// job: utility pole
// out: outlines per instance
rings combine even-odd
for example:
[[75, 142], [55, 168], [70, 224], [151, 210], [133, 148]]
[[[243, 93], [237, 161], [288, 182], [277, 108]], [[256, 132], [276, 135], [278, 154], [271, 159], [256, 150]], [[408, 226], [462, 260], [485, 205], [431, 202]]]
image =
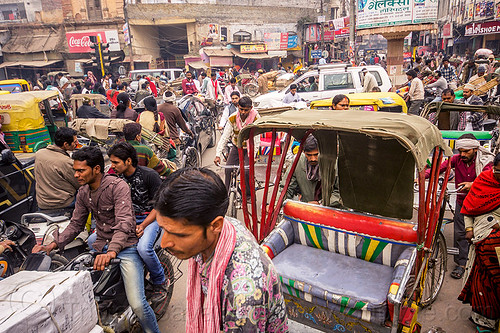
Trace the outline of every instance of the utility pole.
[[134, 70], [134, 60], [133, 53], [132, 40], [132, 36], [130, 28], [128, 15], [127, 6], [127, 0], [124, 0], [123, 4], [124, 6], [124, 12], [125, 24], [126, 24], [129, 36], [129, 41], [128, 45], [129, 49], [130, 67], [130, 70]]
[[350, 4], [349, 13], [350, 20], [349, 33], [349, 54], [351, 62], [355, 63], [356, 57], [355, 38], [356, 21], [356, 17], [357, 1], [355, 0], [349, 0], [349, 6]]

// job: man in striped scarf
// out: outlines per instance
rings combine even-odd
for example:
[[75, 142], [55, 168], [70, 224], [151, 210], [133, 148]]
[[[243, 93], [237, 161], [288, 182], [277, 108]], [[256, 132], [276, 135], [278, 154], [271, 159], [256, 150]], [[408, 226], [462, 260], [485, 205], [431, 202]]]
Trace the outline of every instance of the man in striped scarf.
[[165, 231], [160, 245], [179, 259], [189, 259], [187, 291], [186, 333], [250, 332], [287, 332], [287, 314], [279, 280], [273, 263], [260, 247], [251, 233], [238, 220], [225, 217], [228, 206], [228, 195], [222, 180], [214, 172], [204, 168], [200, 169], [187, 168], [175, 172], [167, 178], [158, 194], [155, 207], [159, 225]]

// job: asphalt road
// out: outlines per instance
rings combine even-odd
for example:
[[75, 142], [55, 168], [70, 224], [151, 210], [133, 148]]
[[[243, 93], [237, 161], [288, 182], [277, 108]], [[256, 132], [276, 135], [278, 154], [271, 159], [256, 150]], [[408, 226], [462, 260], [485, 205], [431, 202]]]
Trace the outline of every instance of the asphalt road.
[[[451, 278], [450, 273], [454, 268], [453, 256], [448, 255], [447, 262], [447, 269], [445, 280], [442, 288], [435, 303], [420, 312], [418, 317], [419, 321], [422, 325], [422, 332], [472, 333], [476, 331], [474, 325], [468, 320], [471, 310], [470, 306], [462, 304], [457, 298], [461, 290], [462, 281]], [[175, 284], [173, 296], [166, 314], [159, 323], [162, 333], [185, 333], [186, 280], [187, 268], [187, 261], [181, 263], [180, 269], [184, 274]], [[217, 172], [223, 178], [223, 169], [217, 167], [212, 163], [215, 156], [215, 148], [210, 148], [202, 155], [202, 164]], [[303, 333], [320, 332], [295, 322], [290, 322], [290, 332]], [[445, 227], [445, 235], [448, 247], [453, 245], [453, 225], [450, 224]]]

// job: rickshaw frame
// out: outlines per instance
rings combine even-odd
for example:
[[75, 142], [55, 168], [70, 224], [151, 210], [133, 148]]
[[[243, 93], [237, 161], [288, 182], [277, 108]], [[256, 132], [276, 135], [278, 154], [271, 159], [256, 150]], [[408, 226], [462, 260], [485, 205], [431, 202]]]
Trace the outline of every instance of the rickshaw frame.
[[[272, 132], [271, 152], [278, 132], [287, 132], [282, 155], [276, 173], [275, 185], [281, 183], [286, 154], [290, 147], [292, 135], [301, 142], [297, 153], [284, 182], [284, 188], [278, 198], [278, 186], [274, 186], [270, 201], [268, 202], [268, 191], [271, 175], [272, 158], [268, 158], [260, 221], [258, 215], [255, 191], [255, 157], [249, 153], [250, 211], [245, 203], [242, 208], [245, 224], [259, 242], [263, 241], [275, 227], [285, 197], [286, 191], [301, 155], [306, 138], [313, 133], [330, 132], [330, 140], [342, 146], [342, 141], [350, 136], [354, 139], [367, 136], [367, 140], [377, 139], [397, 142], [413, 159], [413, 170], [417, 169], [418, 173], [417, 181], [419, 190], [418, 199], [419, 203], [417, 221], [417, 253], [414, 268], [415, 283], [411, 291], [395, 311], [391, 332], [411, 332], [410, 327], [416, 326], [416, 315], [424, 286], [428, 263], [437, 229], [445, 192], [438, 190], [439, 169], [444, 155], [451, 156], [452, 152], [443, 140], [437, 127], [420, 117], [411, 115], [379, 112], [351, 111], [312, 110], [305, 109], [285, 112], [280, 114], [262, 117], [255, 122], [242, 129], [238, 138], [238, 146], [241, 174], [241, 180], [245, 175], [243, 142], [247, 141], [248, 151], [254, 151], [254, 136], [266, 132]], [[329, 206], [329, 196], [325, 193], [330, 189], [334, 179], [321, 169], [323, 195], [322, 199], [325, 206]], [[387, 216], [376, 211], [361, 210], [357, 207], [347, 206], [348, 208], [374, 215], [401, 218], [390, 211]], [[321, 168], [322, 160], [333, 164], [340, 156], [335, 153], [328, 156], [321, 152], [320, 163]], [[426, 188], [425, 175], [428, 157], [432, 154], [432, 162], [429, 180]], [[410, 323], [399, 323], [399, 316], [408, 317], [408, 310], [414, 314]], [[446, 188], [452, 164], [448, 162], [442, 188]], [[329, 141], [317, 136], [320, 152]], [[240, 181], [244, 204], [246, 201], [246, 185], [244, 180]], [[413, 178], [407, 185], [413, 187]], [[413, 210], [413, 200], [411, 204]]]

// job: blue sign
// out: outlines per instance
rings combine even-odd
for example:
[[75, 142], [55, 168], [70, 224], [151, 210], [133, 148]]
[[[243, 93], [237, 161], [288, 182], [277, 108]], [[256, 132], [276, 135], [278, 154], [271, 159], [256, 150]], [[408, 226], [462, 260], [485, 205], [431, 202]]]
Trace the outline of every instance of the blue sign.
[[320, 59], [322, 56], [322, 50], [312, 50], [311, 53], [311, 58], [316, 59]]
[[292, 48], [296, 48], [298, 45], [298, 36], [296, 35], [289, 35], [288, 38], [288, 42], [287, 47], [288, 49]]

